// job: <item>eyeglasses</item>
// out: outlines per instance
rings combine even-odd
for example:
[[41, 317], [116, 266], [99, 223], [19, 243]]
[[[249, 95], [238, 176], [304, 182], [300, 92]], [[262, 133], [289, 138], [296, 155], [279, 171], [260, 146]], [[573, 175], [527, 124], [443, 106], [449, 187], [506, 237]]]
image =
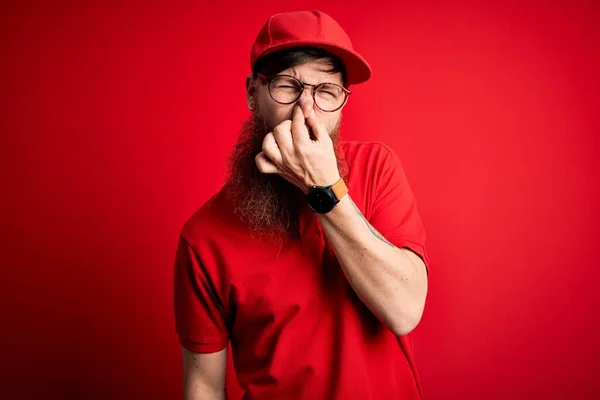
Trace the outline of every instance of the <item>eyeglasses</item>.
[[311, 94], [317, 107], [323, 111], [328, 112], [333, 112], [338, 110], [346, 104], [351, 91], [337, 84], [326, 82], [314, 85], [305, 83], [290, 75], [277, 75], [269, 77], [259, 73], [257, 75], [264, 81], [268, 83], [270, 96], [276, 102], [282, 104], [291, 104], [297, 101], [307, 86], [312, 88]]

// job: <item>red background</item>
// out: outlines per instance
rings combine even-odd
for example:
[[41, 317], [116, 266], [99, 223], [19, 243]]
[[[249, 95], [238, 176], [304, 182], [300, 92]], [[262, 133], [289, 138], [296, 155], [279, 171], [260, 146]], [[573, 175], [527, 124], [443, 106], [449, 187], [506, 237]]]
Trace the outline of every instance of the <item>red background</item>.
[[370, 62], [375, 73], [369, 83], [357, 87], [345, 111], [345, 139], [383, 141], [395, 149], [403, 161], [428, 232], [428, 249], [431, 259], [430, 291], [425, 316], [414, 334], [421, 377], [427, 399], [591, 399], [600, 396], [599, 251], [599, 38], [600, 2], [475, 2], [471, 1], [370, 3], [368, 8], [343, 1], [288, 3], [273, 1], [228, 4], [152, 2], [11, 3], [0, 5], [0, 174], [1, 283], [1, 398], [169, 399], [181, 397], [181, 362], [172, 313], [172, 265], [177, 236], [185, 219], [220, 187], [226, 157], [235, 142], [241, 121], [248, 116], [244, 92], [251, 42], [268, 16], [279, 11], [319, 8], [335, 17], [348, 31], [356, 47]]

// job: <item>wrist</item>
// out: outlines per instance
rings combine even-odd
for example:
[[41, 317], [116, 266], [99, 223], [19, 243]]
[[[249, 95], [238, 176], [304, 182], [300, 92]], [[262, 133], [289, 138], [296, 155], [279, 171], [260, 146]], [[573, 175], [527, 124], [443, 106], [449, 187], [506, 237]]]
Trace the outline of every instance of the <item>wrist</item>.
[[341, 176], [336, 182], [328, 186], [314, 186], [310, 188], [306, 196], [307, 200], [312, 211], [319, 214], [326, 214], [332, 211], [337, 204], [343, 199], [345, 198], [348, 193], [348, 188]]

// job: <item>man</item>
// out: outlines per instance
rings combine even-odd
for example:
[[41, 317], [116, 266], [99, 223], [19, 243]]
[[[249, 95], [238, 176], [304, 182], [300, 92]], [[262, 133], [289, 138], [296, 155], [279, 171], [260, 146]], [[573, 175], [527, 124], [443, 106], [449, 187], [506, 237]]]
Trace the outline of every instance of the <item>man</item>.
[[248, 399], [417, 399], [422, 397], [412, 356], [410, 335], [422, 316], [427, 290], [427, 257], [424, 246], [425, 234], [408, 184], [397, 156], [383, 144], [339, 141], [342, 110], [350, 94], [349, 86], [368, 80], [372, 71], [366, 61], [354, 51], [347, 35], [333, 19], [320, 11], [284, 13], [271, 16], [260, 32], [251, 51], [252, 72], [246, 79], [247, 103], [252, 115], [243, 128], [229, 164], [229, 177], [224, 187], [195, 213], [183, 227], [176, 258], [175, 285], [175, 317], [184, 359], [184, 398], [189, 399], [224, 399], [228, 342], [231, 346], [237, 378]]

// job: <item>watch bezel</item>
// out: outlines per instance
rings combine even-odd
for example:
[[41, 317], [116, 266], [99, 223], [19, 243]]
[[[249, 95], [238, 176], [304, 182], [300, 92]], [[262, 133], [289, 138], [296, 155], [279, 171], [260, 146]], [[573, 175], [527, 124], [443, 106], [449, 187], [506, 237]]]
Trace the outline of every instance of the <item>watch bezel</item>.
[[[325, 214], [331, 211], [339, 201], [335, 196], [335, 195], [331, 189], [331, 186], [323, 187], [317, 186], [313, 186], [309, 191], [306, 196], [308, 201], [309, 206], [313, 212], [320, 214]], [[319, 210], [313, 207], [311, 200], [316, 192], [326, 194], [330, 201], [329, 205], [328, 205], [327, 209]]]

